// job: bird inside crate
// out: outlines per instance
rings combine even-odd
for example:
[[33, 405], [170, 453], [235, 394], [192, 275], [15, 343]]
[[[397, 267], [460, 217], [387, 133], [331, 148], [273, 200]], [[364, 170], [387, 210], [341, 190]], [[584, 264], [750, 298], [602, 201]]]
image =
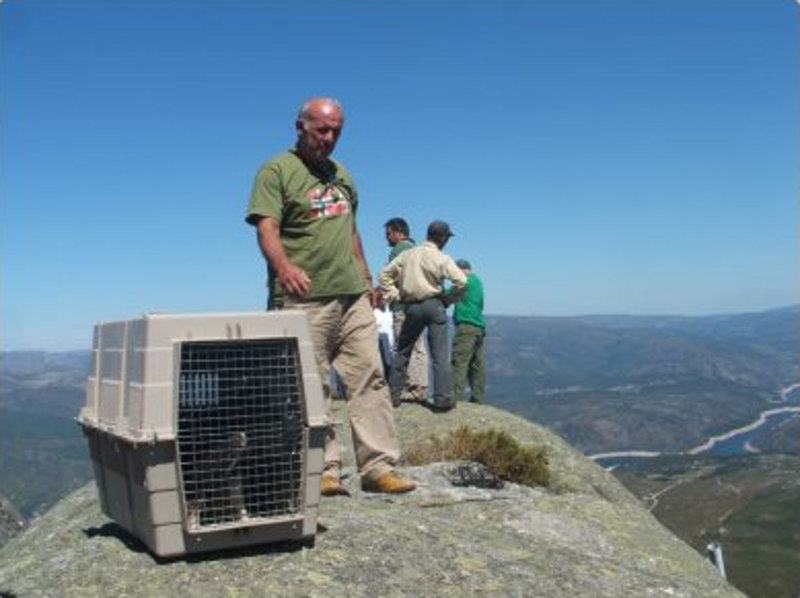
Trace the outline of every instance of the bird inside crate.
[[269, 517], [296, 514], [301, 506], [302, 448], [304, 444], [302, 402], [298, 391], [296, 358], [286, 343], [267, 342], [247, 346], [213, 343], [183, 343], [181, 363], [177, 445], [183, 479], [188, 521], [192, 529], [249, 520], [254, 517]]

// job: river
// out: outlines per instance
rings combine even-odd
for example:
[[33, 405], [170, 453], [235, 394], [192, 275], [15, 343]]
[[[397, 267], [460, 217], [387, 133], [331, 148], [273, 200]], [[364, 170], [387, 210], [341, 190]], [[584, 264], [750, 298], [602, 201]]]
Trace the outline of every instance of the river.
[[[678, 454], [697, 455], [701, 454], [716, 455], [731, 455], [758, 452], [758, 439], [766, 438], [783, 425], [800, 414], [800, 384], [794, 384], [780, 390], [780, 399], [775, 404], [781, 403], [786, 406], [775, 407], [765, 410], [751, 423], [710, 438], [704, 443]], [[669, 454], [654, 451], [630, 450], [594, 454], [589, 457], [609, 470], [613, 470], [629, 461]]]

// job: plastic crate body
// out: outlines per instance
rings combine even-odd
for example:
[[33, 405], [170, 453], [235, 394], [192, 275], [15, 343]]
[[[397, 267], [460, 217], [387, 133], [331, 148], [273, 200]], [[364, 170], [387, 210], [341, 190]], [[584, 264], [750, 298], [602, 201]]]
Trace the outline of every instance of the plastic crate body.
[[148, 315], [136, 320], [98, 324], [95, 329], [91, 371], [87, 384], [86, 403], [78, 419], [88, 437], [103, 512], [142, 541], [159, 557], [278, 541], [311, 539], [315, 536], [326, 422], [321, 386], [304, 312], [283, 311], [266, 313]]

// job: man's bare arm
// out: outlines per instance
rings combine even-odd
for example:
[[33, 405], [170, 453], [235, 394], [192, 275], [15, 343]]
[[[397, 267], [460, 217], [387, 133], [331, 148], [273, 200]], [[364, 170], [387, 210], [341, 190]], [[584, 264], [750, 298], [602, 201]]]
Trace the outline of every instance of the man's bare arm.
[[257, 239], [260, 250], [271, 266], [284, 289], [288, 294], [302, 299], [309, 291], [311, 287], [311, 279], [303, 269], [291, 263], [288, 258], [280, 238], [280, 228], [278, 223], [274, 218], [264, 217], [257, 222]]

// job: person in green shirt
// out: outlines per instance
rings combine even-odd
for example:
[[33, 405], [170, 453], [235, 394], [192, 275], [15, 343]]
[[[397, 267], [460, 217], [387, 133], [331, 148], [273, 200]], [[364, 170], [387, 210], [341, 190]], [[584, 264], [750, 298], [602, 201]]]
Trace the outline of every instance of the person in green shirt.
[[455, 264], [467, 275], [466, 292], [461, 300], [455, 304], [454, 311], [455, 334], [453, 343], [452, 362], [455, 400], [466, 401], [465, 391], [468, 383], [471, 390], [470, 402], [485, 403], [485, 323], [483, 315], [484, 295], [483, 285], [480, 279], [472, 270], [470, 263], [464, 259], [458, 259]]
[[415, 242], [410, 236], [410, 231], [409, 226], [406, 220], [398, 217], [390, 218], [384, 225], [385, 229], [385, 236], [388, 244], [391, 248], [387, 261], [389, 263], [402, 252], [415, 246]]
[[266, 163], [256, 174], [245, 221], [256, 228], [258, 245], [267, 263], [269, 294], [268, 308], [277, 309], [298, 309], [306, 312], [317, 364], [325, 393], [329, 424], [324, 451], [324, 467], [320, 487], [323, 497], [349, 493], [341, 482], [341, 459], [330, 410], [329, 372], [333, 366], [344, 381], [357, 467], [363, 489], [372, 492], [397, 493], [413, 490], [416, 484], [396, 473], [396, 466], [401, 458], [390, 398], [377, 342], [378, 334], [373, 309], [378, 299], [364, 255], [356, 223], [358, 195], [352, 178], [343, 165], [331, 157], [344, 124], [344, 112], [339, 102], [332, 98], [316, 97], [304, 103], [295, 122], [297, 141], [293, 148]]

